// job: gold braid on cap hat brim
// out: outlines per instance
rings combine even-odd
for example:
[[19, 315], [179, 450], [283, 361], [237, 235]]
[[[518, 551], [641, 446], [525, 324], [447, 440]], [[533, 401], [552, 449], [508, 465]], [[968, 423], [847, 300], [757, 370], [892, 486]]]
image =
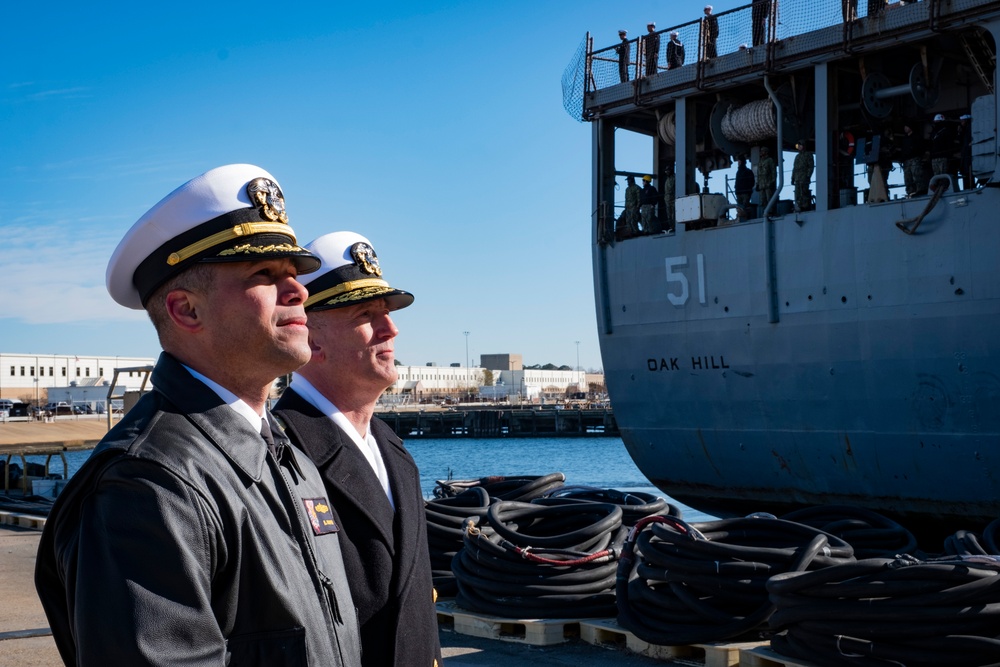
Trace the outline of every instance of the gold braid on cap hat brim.
[[310, 296], [305, 302], [304, 307], [308, 308], [320, 302], [328, 300], [345, 293], [368, 288], [389, 288], [388, 283], [382, 279], [363, 279], [345, 282]]
[[217, 245], [240, 237], [265, 233], [276, 233], [290, 237], [293, 244], [297, 243], [293, 230], [287, 223], [258, 222], [250, 222], [240, 224], [212, 235], [171, 254], [167, 257], [167, 264], [173, 266]]

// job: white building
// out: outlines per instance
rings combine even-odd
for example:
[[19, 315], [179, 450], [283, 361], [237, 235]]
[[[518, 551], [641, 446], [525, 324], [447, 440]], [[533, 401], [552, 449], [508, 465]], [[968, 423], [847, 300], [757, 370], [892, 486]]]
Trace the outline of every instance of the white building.
[[486, 368], [479, 367], [397, 366], [398, 378], [388, 394], [410, 396], [413, 401], [436, 396], [457, 395], [470, 392], [485, 398], [515, 402], [547, 398], [563, 397], [567, 391], [587, 391], [586, 373], [582, 371], [524, 369], [513, 370], [491, 369], [494, 387], [483, 387]]
[[483, 369], [479, 367], [467, 367], [453, 366], [443, 367], [427, 365], [428, 366], [397, 366], [398, 377], [390, 392], [394, 394], [412, 394], [417, 397], [423, 392], [429, 395], [448, 394], [458, 394], [469, 391], [475, 391], [483, 382]]
[[585, 371], [565, 370], [522, 369], [518, 370], [500, 370], [494, 371], [494, 385], [506, 387], [508, 396], [512, 397], [516, 400], [532, 401], [536, 399], [552, 399], [565, 397], [567, 391], [580, 392], [587, 392], [587, 380]]
[[[486, 355], [484, 359], [511, 358], [498, 368], [491, 370], [494, 387], [484, 388], [485, 369], [481, 367], [444, 366], [397, 366], [398, 379], [387, 394], [415, 401], [436, 396], [457, 396], [467, 393], [514, 402], [563, 397], [567, 391], [587, 391], [587, 378], [584, 371], [522, 369], [519, 355]], [[156, 359], [152, 357], [109, 357], [69, 355], [0, 353], [0, 398], [42, 403], [61, 400], [91, 403], [97, 394], [106, 395], [116, 369], [154, 366]], [[119, 395], [126, 391], [139, 391], [146, 373], [133, 370], [119, 374], [115, 393]], [[148, 381], [145, 390], [151, 389]]]
[[[48, 395], [50, 389], [63, 389], [71, 387], [104, 387], [105, 394], [117, 368], [134, 368], [154, 365], [154, 357], [112, 357], [42, 354], [24, 354], [0, 353], [0, 398], [15, 399], [45, 403], [49, 400]], [[138, 390], [145, 375], [137, 370], [120, 375], [116, 392], [127, 390]]]

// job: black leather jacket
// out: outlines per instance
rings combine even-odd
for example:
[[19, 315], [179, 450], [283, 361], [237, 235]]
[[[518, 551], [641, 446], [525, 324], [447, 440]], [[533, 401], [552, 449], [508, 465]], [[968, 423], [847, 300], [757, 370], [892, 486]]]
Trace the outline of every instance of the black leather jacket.
[[[36, 586], [63, 660], [69, 665], [315, 665], [360, 665], [359, 627], [345, 576], [337, 532], [315, 533], [304, 500], [323, 505], [327, 496], [315, 467], [301, 451], [286, 443], [279, 460], [268, 453], [261, 434], [167, 353], [162, 354], [152, 375], [154, 387], [105, 438], [58, 498], [42, 535], [36, 565]], [[276, 431], [275, 440], [288, 442]]]

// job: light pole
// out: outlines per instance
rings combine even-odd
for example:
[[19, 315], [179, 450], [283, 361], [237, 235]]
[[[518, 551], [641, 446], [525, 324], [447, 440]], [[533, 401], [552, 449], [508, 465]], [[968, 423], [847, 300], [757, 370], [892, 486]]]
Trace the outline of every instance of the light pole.
[[578, 371], [580, 370], [579, 355], [579, 349], [580, 341], [575, 341], [576, 349], [576, 370]]
[[470, 384], [469, 365], [469, 356], [468, 339], [470, 332], [468, 331], [464, 331], [466, 352], [466, 361], [465, 365], [466, 369], [466, 390], [468, 393]]

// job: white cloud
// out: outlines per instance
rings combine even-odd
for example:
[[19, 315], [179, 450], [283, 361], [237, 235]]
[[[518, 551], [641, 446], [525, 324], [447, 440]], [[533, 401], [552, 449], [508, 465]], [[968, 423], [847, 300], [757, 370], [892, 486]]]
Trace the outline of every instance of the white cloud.
[[85, 87], [72, 87], [67, 88], [43, 90], [26, 94], [25, 98], [31, 100], [66, 99], [78, 99], [91, 96], [90, 88]]
[[57, 224], [32, 225], [30, 234], [5, 233], [6, 241], [0, 248], [0, 266], [4, 267], [0, 303], [0, 310], [5, 317], [33, 324], [60, 324], [92, 321], [129, 320], [143, 317], [142, 312], [134, 312], [117, 305], [109, 296], [104, 285], [106, 263], [118, 239], [93, 231], [100, 226], [92, 226], [83, 233], [75, 224]]

